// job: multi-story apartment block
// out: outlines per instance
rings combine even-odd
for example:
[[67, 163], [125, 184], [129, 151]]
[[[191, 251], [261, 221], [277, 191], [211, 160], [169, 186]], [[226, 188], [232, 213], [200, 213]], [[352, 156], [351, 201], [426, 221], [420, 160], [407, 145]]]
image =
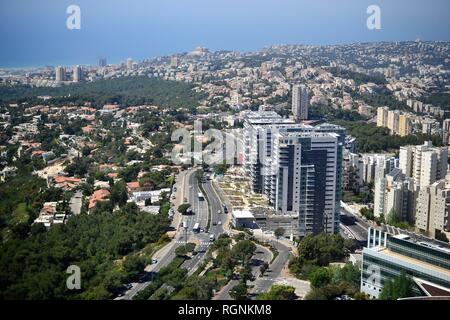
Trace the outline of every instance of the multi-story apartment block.
[[[244, 149], [243, 161], [245, 170], [250, 180], [251, 190], [257, 193], [261, 193], [266, 196], [270, 204], [280, 213], [299, 214], [296, 206], [292, 211], [290, 206], [283, 206], [281, 197], [293, 197], [292, 188], [282, 189], [286, 194], [280, 194], [278, 187], [281, 178], [279, 169], [280, 157], [283, 150], [279, 148], [280, 139], [286, 135], [292, 135], [292, 141], [294, 145], [294, 136], [303, 135], [305, 142], [307, 137], [315, 137], [331, 135], [337, 142], [335, 156], [333, 171], [326, 174], [333, 175], [333, 186], [327, 185], [327, 192], [333, 195], [327, 198], [332, 198], [334, 203], [333, 208], [327, 211], [326, 216], [327, 221], [326, 226], [322, 225], [322, 230], [328, 230], [332, 232], [337, 232], [339, 225], [339, 216], [341, 192], [342, 162], [342, 152], [345, 141], [345, 128], [329, 124], [323, 124], [315, 127], [295, 123], [291, 120], [282, 118], [274, 112], [252, 112], [246, 114], [244, 121], [243, 137]], [[305, 232], [316, 232], [317, 228], [309, 229]], [[308, 153], [304, 152], [303, 157]], [[296, 165], [293, 161], [292, 165]], [[321, 201], [325, 201], [324, 197]], [[322, 216], [326, 213], [322, 212]]]
[[435, 237], [437, 232], [450, 232], [450, 174], [445, 179], [437, 181], [429, 186], [421, 188], [418, 194], [416, 205], [416, 215], [415, 220], [416, 224], [416, 228], [419, 232], [424, 233], [432, 237]]
[[414, 146], [405, 146], [400, 148], [400, 168], [405, 175], [414, 179], [415, 188], [419, 188], [424, 186], [428, 186], [438, 180], [444, 179], [447, 173], [448, 149], [445, 147], [433, 147], [431, 142], [426, 142], [422, 145]]
[[309, 96], [307, 88], [305, 85], [294, 85], [292, 89], [292, 112], [296, 121], [308, 120], [309, 102]]
[[390, 215], [394, 214], [398, 220], [412, 220], [411, 213], [412, 215], [412, 208], [414, 197], [412, 179], [410, 178], [406, 178], [399, 168], [395, 168], [384, 177], [375, 181], [374, 211], [374, 215], [377, 217], [383, 216], [387, 219]]
[[275, 139], [272, 165], [275, 172], [273, 202], [276, 210], [281, 213], [290, 213], [294, 212], [299, 214], [299, 235], [316, 234], [325, 231], [329, 233], [336, 233], [339, 228], [339, 211], [336, 210], [338, 197], [336, 193], [339, 182], [336, 175], [338, 165], [339, 141], [337, 133], [284, 132], [280, 132]]

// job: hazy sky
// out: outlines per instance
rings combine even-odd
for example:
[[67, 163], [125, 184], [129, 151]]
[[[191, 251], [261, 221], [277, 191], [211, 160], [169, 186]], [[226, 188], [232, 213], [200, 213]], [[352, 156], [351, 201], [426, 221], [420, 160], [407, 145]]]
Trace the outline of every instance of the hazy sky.
[[[221, 49], [245, 51], [257, 50], [266, 45], [294, 43], [313, 44], [327, 44], [417, 39], [450, 41], [450, 1], [446, 0], [69, 0], [0, 0], [0, 67], [6, 67], [83, 64], [95, 64], [99, 57], [104, 56], [111, 62], [118, 62], [130, 56], [136, 60], [173, 53], [187, 51], [197, 46], [205, 46], [215, 50]], [[368, 30], [366, 26], [367, 15], [366, 10], [370, 4], [380, 5], [382, 30]], [[66, 28], [67, 6], [75, 4], [81, 7], [81, 30], [70, 30]]]

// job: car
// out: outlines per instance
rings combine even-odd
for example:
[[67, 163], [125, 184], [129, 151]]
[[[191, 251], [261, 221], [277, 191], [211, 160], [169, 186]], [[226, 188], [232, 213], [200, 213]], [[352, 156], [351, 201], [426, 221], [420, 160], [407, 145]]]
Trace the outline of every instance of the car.
[[217, 224], [217, 222], [215, 220], [212, 224], [214, 225], [212, 226], [216, 226]]
[[209, 236], [209, 240], [212, 241], [216, 240], [215, 239], [215, 235], [214, 234], [210, 234]]
[[204, 229], [200, 229], [200, 232], [203, 233], [204, 231]]
[[223, 223], [220, 221], [219, 220], [217, 224], [220, 225]]
[[125, 286], [124, 284], [124, 288], [127, 290], [128, 290], [132, 288], [132, 284], [126, 284]]
[[221, 214], [221, 210], [218, 210], [217, 213], [220, 214]]
[[151, 262], [153, 264], [157, 264], [158, 262], [158, 260], [156, 259], [152, 259]]
[[198, 254], [199, 253], [195, 250], [193, 250], [192, 252], [192, 256], [193, 254], [194, 256]]

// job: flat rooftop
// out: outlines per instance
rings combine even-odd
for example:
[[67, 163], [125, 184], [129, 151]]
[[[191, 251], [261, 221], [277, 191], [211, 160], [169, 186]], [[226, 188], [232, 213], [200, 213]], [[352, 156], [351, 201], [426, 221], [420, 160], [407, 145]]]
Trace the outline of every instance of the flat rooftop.
[[368, 251], [373, 250], [384, 255], [412, 264], [416, 265], [429, 270], [445, 275], [448, 278], [444, 280], [450, 281], [450, 270], [431, 264], [420, 260], [403, 255], [392, 251], [385, 247], [378, 246], [370, 249], [365, 248], [364, 251]]
[[253, 219], [255, 218], [253, 214], [250, 211], [246, 210], [233, 210], [233, 213], [232, 213], [234, 217], [239, 219], [243, 219], [247, 218], [248, 219]]

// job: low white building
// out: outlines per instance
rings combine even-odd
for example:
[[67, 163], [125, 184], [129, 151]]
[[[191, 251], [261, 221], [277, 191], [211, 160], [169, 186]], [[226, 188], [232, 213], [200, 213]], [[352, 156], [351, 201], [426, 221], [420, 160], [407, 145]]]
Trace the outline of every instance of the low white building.
[[255, 218], [253, 214], [248, 210], [233, 210], [232, 215], [232, 223], [235, 228], [242, 228], [240, 227], [247, 228], [252, 228], [256, 226]]

